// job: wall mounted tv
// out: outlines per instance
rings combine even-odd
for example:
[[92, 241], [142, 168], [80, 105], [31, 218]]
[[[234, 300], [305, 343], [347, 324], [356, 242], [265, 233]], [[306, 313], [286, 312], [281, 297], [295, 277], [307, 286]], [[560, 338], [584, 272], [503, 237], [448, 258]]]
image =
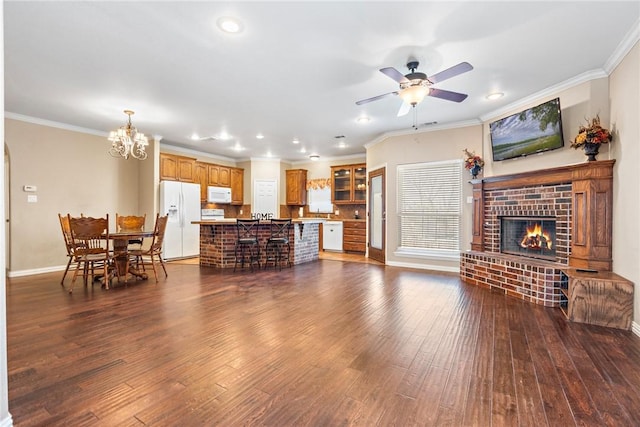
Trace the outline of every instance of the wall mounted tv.
[[525, 156], [546, 151], [558, 149], [564, 146], [561, 118], [560, 99], [556, 98], [518, 113], [490, 123], [490, 131], [493, 161], [498, 161]]

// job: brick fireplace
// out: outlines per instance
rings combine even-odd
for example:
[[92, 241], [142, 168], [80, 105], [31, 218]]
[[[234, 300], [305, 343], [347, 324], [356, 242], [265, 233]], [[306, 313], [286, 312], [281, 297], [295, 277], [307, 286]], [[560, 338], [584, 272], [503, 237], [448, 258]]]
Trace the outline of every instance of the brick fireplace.
[[[611, 271], [611, 232], [612, 176], [614, 160], [593, 162], [503, 176], [490, 177], [470, 181], [473, 185], [473, 237], [471, 250], [462, 253], [460, 271], [461, 279], [468, 283], [502, 290], [507, 294], [546, 306], [559, 306], [561, 299], [559, 286], [561, 269], [567, 266]], [[534, 228], [536, 222], [547, 228], [544, 237], [538, 229], [526, 237], [526, 228]], [[503, 236], [503, 230], [509, 221], [516, 223], [507, 225], [512, 228], [510, 236]], [[505, 238], [511, 247], [505, 250]], [[535, 249], [537, 244], [543, 244], [543, 248]]]

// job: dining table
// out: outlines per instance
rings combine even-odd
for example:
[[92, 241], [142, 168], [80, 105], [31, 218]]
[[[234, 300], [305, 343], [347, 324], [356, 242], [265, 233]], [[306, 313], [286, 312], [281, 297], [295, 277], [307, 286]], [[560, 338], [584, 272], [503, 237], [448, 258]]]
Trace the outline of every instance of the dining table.
[[128, 280], [128, 276], [130, 275], [143, 280], [148, 279], [148, 275], [143, 271], [141, 271], [131, 264], [130, 260], [129, 247], [130, 240], [137, 240], [141, 241], [145, 238], [153, 237], [154, 231], [148, 231], [140, 230], [138, 231], [130, 231], [110, 232], [108, 236], [113, 243], [114, 259], [114, 263], [118, 280], [122, 277], [124, 277], [125, 284]]

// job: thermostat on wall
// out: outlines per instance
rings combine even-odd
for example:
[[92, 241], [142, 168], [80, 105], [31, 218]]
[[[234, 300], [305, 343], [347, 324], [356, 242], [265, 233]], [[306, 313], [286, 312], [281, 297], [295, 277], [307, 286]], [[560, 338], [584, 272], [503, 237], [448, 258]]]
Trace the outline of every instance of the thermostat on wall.
[[28, 192], [35, 192], [37, 191], [37, 187], [33, 185], [24, 185], [23, 187], [23, 191]]

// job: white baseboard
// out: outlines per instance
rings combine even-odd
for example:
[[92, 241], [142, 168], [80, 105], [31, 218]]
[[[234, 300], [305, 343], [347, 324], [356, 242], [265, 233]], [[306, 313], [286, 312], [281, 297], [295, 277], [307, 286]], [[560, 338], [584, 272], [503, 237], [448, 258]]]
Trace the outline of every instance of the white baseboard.
[[66, 265], [61, 266], [57, 266], [40, 268], [35, 269], [23, 270], [19, 270], [7, 271], [7, 275], [9, 278], [13, 277], [17, 277], [33, 275], [40, 274], [49, 273], [59, 271], [64, 271]]
[[389, 266], [401, 267], [435, 271], [453, 273], [458, 273], [459, 275], [460, 270], [459, 265], [454, 267], [449, 267], [438, 265], [433, 265], [421, 263], [391, 262], [387, 260], [385, 264]]
[[11, 427], [13, 426], [11, 414], [9, 412], [5, 418], [0, 420], [0, 427]]
[[637, 336], [640, 336], [640, 324], [634, 321], [632, 321], [632, 327], [631, 329], [633, 333]]

